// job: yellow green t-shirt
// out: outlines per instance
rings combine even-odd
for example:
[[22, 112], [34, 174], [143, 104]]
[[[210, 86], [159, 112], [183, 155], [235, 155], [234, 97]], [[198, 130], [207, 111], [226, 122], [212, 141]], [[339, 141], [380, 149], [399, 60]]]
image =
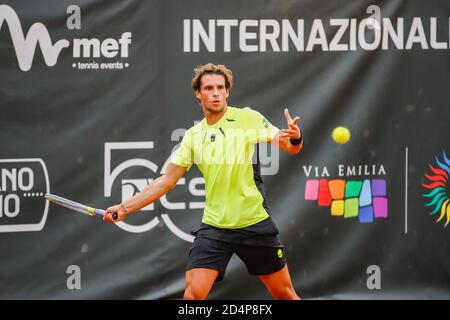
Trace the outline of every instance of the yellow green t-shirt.
[[250, 226], [267, 218], [268, 214], [263, 205], [264, 199], [256, 184], [254, 168], [252, 161], [255, 145], [260, 142], [270, 142], [279, 130], [271, 124], [258, 112], [249, 108], [238, 108], [228, 106], [226, 112], [220, 120], [212, 125], [208, 125], [205, 118], [200, 122], [186, 131], [180, 146], [172, 156], [171, 162], [189, 169], [195, 163], [205, 178], [205, 207], [202, 222], [219, 228], [235, 229]]

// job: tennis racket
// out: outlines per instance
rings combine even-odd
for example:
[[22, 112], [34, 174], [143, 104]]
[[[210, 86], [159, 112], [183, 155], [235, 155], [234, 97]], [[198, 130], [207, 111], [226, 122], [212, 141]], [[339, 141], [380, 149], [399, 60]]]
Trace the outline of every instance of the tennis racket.
[[[46, 194], [45, 197], [47, 200], [60, 206], [70, 209], [74, 211], [93, 216], [95, 215], [99, 215], [103, 216], [106, 212], [105, 210], [93, 208], [62, 197], [51, 194]], [[114, 212], [111, 217], [115, 220], [117, 220], [118, 216], [118, 212]]]

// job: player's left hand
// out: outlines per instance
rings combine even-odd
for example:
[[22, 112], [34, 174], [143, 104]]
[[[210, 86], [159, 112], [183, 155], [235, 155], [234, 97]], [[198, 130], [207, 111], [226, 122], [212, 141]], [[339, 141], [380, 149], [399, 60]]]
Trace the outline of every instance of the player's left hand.
[[299, 139], [301, 136], [301, 132], [298, 125], [299, 119], [297, 115], [293, 120], [291, 117], [287, 108], [284, 109], [284, 114], [286, 118], [288, 127], [288, 129], [280, 129], [281, 133], [279, 136], [282, 138]]

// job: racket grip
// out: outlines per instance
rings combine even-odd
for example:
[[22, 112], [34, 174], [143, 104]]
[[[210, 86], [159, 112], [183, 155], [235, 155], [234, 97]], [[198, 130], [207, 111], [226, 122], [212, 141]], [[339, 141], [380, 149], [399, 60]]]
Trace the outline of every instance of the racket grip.
[[[95, 209], [95, 212], [96, 214], [104, 216], [106, 213], [106, 211], [101, 209]], [[118, 218], [118, 214], [117, 212], [113, 212], [111, 216], [113, 220], [117, 220]]]

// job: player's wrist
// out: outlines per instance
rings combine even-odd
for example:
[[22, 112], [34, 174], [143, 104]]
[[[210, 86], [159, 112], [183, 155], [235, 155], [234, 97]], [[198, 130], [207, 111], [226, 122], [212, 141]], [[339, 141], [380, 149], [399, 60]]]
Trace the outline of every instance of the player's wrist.
[[129, 212], [126, 208], [123, 203], [121, 203], [119, 209], [120, 212], [118, 213], [121, 213], [125, 215], [128, 215]]
[[301, 130], [300, 133], [300, 137], [296, 139], [290, 138], [290, 141], [291, 145], [297, 146], [301, 144], [303, 141], [303, 134]]

